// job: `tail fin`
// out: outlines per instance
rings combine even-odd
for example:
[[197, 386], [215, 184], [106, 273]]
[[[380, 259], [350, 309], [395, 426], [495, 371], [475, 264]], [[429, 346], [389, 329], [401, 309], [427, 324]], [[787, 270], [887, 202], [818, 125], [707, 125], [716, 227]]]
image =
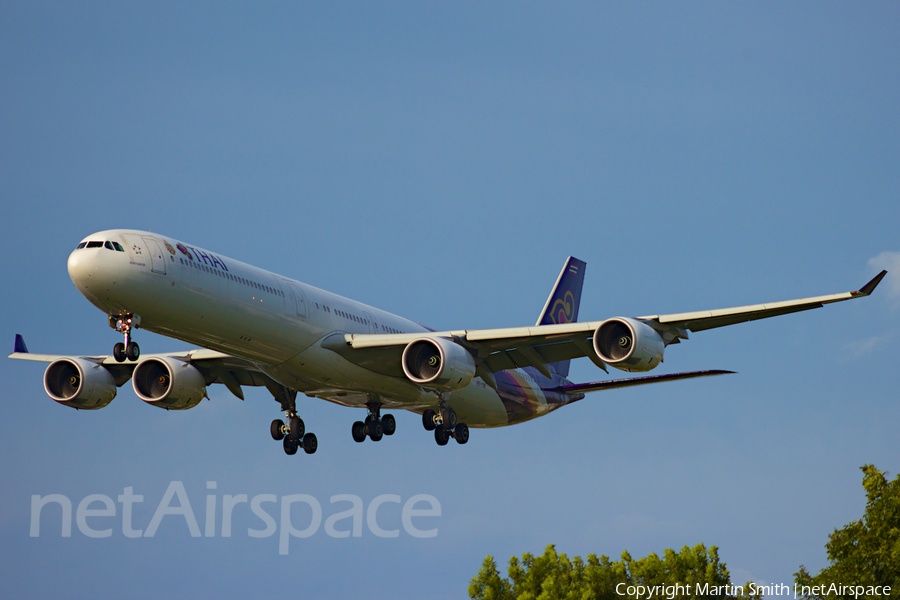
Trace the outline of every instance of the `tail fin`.
[[[577, 321], [584, 279], [586, 262], [569, 256], [535, 325], [543, 325], [572, 323]], [[569, 359], [549, 364], [550, 368], [563, 377], [567, 376], [569, 371]]]

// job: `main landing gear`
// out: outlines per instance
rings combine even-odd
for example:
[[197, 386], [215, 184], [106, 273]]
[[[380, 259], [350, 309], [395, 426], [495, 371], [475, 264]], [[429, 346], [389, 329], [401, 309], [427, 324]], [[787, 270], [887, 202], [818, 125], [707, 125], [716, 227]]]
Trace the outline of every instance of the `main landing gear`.
[[130, 361], [136, 361], [140, 356], [140, 349], [137, 343], [131, 340], [131, 333], [132, 329], [138, 328], [140, 324], [140, 316], [131, 313], [117, 316], [113, 315], [109, 315], [109, 325], [117, 331], [124, 334], [124, 343], [120, 342], [115, 345], [113, 351], [113, 357], [118, 362], [124, 362], [126, 359]]
[[386, 414], [381, 417], [380, 410], [381, 404], [377, 402], [372, 402], [367, 405], [369, 412], [364, 422], [358, 421], [353, 423], [352, 430], [352, 436], [354, 440], [359, 443], [364, 442], [367, 436], [373, 441], [380, 441], [384, 435], [393, 435], [396, 429], [396, 422], [394, 417], [390, 414]]
[[277, 441], [283, 441], [283, 447], [286, 454], [293, 455], [297, 453], [299, 448], [303, 449], [306, 454], [314, 454], [317, 449], [317, 439], [314, 433], [306, 432], [304, 422], [296, 413], [296, 390], [291, 390], [279, 385], [270, 389], [275, 397], [281, 404], [285, 414], [286, 422], [279, 419], [274, 420], [270, 426], [270, 432], [273, 439]]
[[431, 409], [427, 409], [423, 414], [423, 425], [426, 430], [430, 431], [434, 431], [435, 440], [438, 445], [442, 446], [446, 445], [451, 437], [455, 439], [459, 444], [466, 444], [469, 438], [469, 431], [468, 426], [464, 423], [458, 423], [456, 412], [448, 406], [444, 393], [439, 393], [439, 411], [437, 412]]
[[274, 440], [279, 441], [283, 440], [283, 445], [285, 453], [289, 455], [293, 455], [297, 453], [298, 449], [302, 447], [307, 454], [312, 454], [316, 452], [317, 448], [317, 439], [315, 434], [305, 431], [305, 424], [296, 414], [290, 411], [286, 411], [287, 424], [280, 419], [276, 419], [271, 423], [270, 432]]

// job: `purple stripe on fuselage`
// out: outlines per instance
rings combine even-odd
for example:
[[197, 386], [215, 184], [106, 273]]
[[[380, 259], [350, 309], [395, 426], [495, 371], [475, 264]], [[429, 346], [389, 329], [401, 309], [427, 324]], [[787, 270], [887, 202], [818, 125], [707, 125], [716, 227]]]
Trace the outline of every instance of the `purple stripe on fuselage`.
[[532, 367], [527, 367], [519, 371], [524, 371], [537, 384], [540, 390], [536, 390], [525, 381], [522, 373], [518, 374], [514, 371], [500, 371], [494, 373], [498, 394], [506, 410], [509, 423], [522, 422], [556, 409], [568, 403], [582, 398], [584, 394], [574, 395], [564, 394], [551, 390], [570, 383], [566, 378], [556, 375], [551, 380], [545, 377]]

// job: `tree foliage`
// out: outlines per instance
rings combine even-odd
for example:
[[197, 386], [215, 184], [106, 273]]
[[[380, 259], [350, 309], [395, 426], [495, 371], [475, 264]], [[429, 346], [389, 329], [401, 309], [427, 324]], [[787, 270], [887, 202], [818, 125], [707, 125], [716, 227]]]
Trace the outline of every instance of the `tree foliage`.
[[[549, 545], [541, 557], [526, 553], [520, 559], [514, 556], [509, 561], [508, 578], [502, 578], [492, 556], [486, 557], [481, 569], [471, 582], [469, 589], [470, 598], [480, 600], [621, 600], [628, 587], [641, 585], [646, 587], [683, 585], [681, 589], [667, 588], [658, 589], [654, 597], [665, 599], [671, 594], [680, 599], [698, 598], [697, 585], [707, 585], [703, 598], [719, 598], [734, 597], [733, 593], [742, 589], [732, 587], [725, 563], [720, 562], [717, 547], [706, 548], [703, 544], [690, 548], [686, 546], [680, 551], [666, 550], [662, 558], [654, 553], [635, 561], [628, 552], [623, 552], [621, 560], [612, 562], [607, 556], [588, 555], [586, 563], [579, 556], [569, 559], [565, 554], [557, 553], [554, 545]], [[759, 593], [751, 597], [748, 593], [741, 597], [759, 599]], [[743, 590], [749, 592], [749, 588], [744, 585]], [[720, 593], [712, 593], [715, 588]]]
[[[850, 523], [830, 535], [826, 547], [830, 565], [820, 571], [819, 575], [811, 576], [803, 565], [795, 575], [795, 583], [801, 591], [801, 586], [825, 586], [824, 590], [833, 589], [831, 585], [840, 586], [847, 585], [871, 587], [880, 586], [891, 586], [890, 598], [900, 598], [900, 475], [889, 483], [884, 474], [872, 465], [861, 466], [863, 474], [863, 485], [868, 500], [862, 519]], [[842, 597], [847, 594], [815, 594], [807, 593], [802, 596], [809, 599]]]

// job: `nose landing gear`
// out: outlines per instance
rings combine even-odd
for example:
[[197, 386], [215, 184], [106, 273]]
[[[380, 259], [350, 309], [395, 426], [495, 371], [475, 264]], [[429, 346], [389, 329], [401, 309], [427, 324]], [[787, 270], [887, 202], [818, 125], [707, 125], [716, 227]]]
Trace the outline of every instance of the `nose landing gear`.
[[115, 345], [113, 351], [113, 357], [118, 362], [124, 362], [125, 360], [136, 361], [140, 356], [140, 349], [137, 343], [131, 340], [131, 333], [132, 329], [139, 328], [141, 319], [139, 315], [129, 314], [122, 315], [109, 315], [109, 325], [117, 331], [124, 334], [124, 343], [120, 342]]

